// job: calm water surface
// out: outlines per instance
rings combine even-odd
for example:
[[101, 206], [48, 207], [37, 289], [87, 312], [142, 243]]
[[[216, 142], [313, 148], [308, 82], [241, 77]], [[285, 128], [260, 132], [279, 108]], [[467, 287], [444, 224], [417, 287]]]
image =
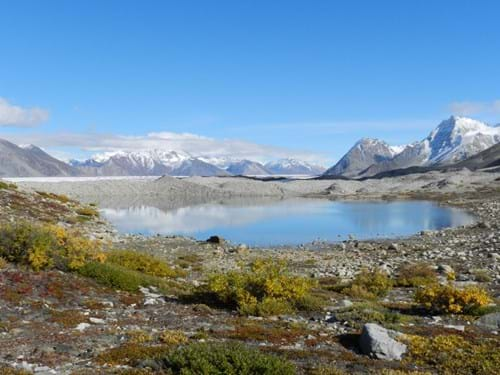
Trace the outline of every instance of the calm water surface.
[[150, 206], [139, 206], [124, 208], [107, 208], [102, 210], [103, 214], [121, 233], [176, 235], [191, 236], [201, 240], [217, 234], [235, 243], [243, 243], [254, 246], [293, 245], [310, 242], [315, 240], [336, 241], [347, 239], [351, 235], [358, 239], [371, 239], [381, 237], [395, 237], [412, 235], [422, 230], [432, 230], [469, 224], [475, 219], [466, 212], [453, 208], [439, 206], [432, 202], [424, 201], [364, 202], [345, 202], [322, 200], [296, 199], [273, 202], [236, 204], [212, 203], [165, 210]]

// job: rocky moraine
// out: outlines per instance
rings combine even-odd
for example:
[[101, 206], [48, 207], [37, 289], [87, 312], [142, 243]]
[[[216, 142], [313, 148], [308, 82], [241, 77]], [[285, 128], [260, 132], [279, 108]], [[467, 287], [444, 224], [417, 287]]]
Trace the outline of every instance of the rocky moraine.
[[[0, 247], [2, 262], [0, 275], [0, 373], [131, 373], [177, 373], [173, 352], [199, 344], [208, 345], [237, 342], [290, 364], [283, 373], [314, 374], [434, 374], [494, 374], [500, 364], [500, 313], [498, 307], [500, 292], [500, 183], [498, 173], [471, 177], [472, 185], [453, 185], [453, 176], [432, 175], [422, 178], [423, 182], [408, 189], [376, 188], [367, 181], [358, 183], [322, 181], [320, 188], [301, 188], [301, 194], [330, 199], [426, 199], [468, 210], [478, 219], [470, 226], [418, 233], [408, 238], [361, 241], [353, 239], [339, 243], [314, 242], [295, 247], [251, 248], [243, 244], [232, 244], [216, 236], [207, 242], [183, 237], [120, 235], [98, 215], [96, 207], [75, 201], [61, 194], [36, 192], [34, 186], [3, 184], [0, 190], [0, 219], [3, 227], [28, 221], [34, 226], [60, 226], [89, 240], [99, 242], [111, 266], [121, 270], [131, 266], [118, 257], [130, 251], [147, 255], [168, 266], [168, 272], [154, 279], [139, 279], [137, 286], [110, 282], [112, 276], [93, 273], [86, 264], [74, 269], [63, 269], [54, 262], [37, 268], [17, 260]], [[284, 308], [279, 292], [266, 290], [264, 299], [259, 295], [251, 306], [221, 293], [212, 280], [223, 280], [228, 290], [237, 276], [225, 277], [233, 272], [263, 277], [279, 284], [280, 280], [302, 280], [310, 286], [291, 308]], [[271, 263], [284, 265], [264, 275], [269, 258]], [[213, 180], [204, 184], [215, 191], [217, 185]], [[134, 277], [148, 268], [134, 267]], [[385, 179], [384, 186], [397, 186], [397, 182]]]

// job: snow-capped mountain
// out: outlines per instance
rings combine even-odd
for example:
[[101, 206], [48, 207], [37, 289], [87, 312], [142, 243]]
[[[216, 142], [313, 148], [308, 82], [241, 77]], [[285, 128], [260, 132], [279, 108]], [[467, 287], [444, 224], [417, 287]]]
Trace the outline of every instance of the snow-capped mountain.
[[242, 161], [242, 159], [238, 158], [231, 157], [225, 156], [199, 156], [198, 159], [205, 162], [209, 164], [211, 164], [221, 169], [227, 170], [231, 165], [232, 164], [237, 163]]
[[240, 161], [231, 163], [226, 169], [226, 171], [233, 175], [247, 175], [251, 176], [268, 175], [273, 174], [268, 170], [267, 170], [265, 166], [260, 163], [253, 161], [244, 159]]
[[[335, 170], [331, 173], [327, 170], [327, 175], [360, 176], [371, 176], [386, 171], [417, 166], [425, 166], [446, 165], [459, 162], [487, 149], [500, 142], [500, 128], [489, 126], [484, 123], [469, 118], [453, 116], [443, 121], [423, 140], [406, 146], [403, 150], [390, 157], [372, 163], [356, 173], [347, 173], [340, 168]], [[355, 145], [338, 164], [342, 162], [346, 156], [351, 163], [362, 165], [361, 160], [366, 160], [360, 152], [354, 154], [350, 152], [357, 147]]]
[[484, 123], [469, 118], [452, 116], [450, 119], [444, 121], [423, 141], [425, 149], [428, 155], [426, 165], [439, 164], [449, 164], [463, 160], [484, 150], [500, 142], [500, 128], [491, 127]]
[[318, 175], [322, 174], [325, 170], [325, 168], [320, 166], [311, 164], [306, 162], [289, 158], [281, 159], [276, 161], [272, 161], [265, 164], [265, 168], [273, 174], [280, 175]]
[[151, 151], [117, 152], [99, 154], [88, 160], [81, 162], [72, 162], [72, 165], [79, 168], [87, 175], [98, 175], [107, 176], [124, 175], [137, 176], [160, 175], [193, 176], [192, 175], [208, 176], [219, 175], [228, 175], [225, 171], [215, 166], [193, 157], [185, 152], [176, 151], [152, 150]]
[[354, 177], [369, 167], [375, 164], [390, 160], [401, 151], [397, 148], [393, 148], [381, 140], [368, 138], [363, 138], [356, 143], [336, 164], [324, 173], [325, 176], [337, 176]]

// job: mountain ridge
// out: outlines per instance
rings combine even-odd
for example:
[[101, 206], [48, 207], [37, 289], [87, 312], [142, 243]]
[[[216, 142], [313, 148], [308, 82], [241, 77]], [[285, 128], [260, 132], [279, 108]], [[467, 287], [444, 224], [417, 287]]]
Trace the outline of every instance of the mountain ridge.
[[[373, 176], [384, 172], [414, 167], [429, 167], [457, 163], [491, 147], [500, 142], [500, 128], [489, 126], [482, 122], [464, 117], [452, 116], [448, 119], [443, 121], [422, 140], [408, 145], [400, 152], [388, 158], [390, 147], [383, 141], [370, 139], [372, 147], [367, 147], [369, 152], [362, 153], [355, 150], [363, 140], [357, 142], [336, 165], [325, 172], [326, 176], [360, 177]], [[359, 167], [352, 169], [351, 164]], [[375, 142], [378, 148], [372, 146]], [[360, 170], [361, 165], [366, 167]], [[366, 146], [366, 141], [361, 144]], [[372, 159], [374, 163], [369, 163]], [[366, 154], [370, 157], [365, 158]]]

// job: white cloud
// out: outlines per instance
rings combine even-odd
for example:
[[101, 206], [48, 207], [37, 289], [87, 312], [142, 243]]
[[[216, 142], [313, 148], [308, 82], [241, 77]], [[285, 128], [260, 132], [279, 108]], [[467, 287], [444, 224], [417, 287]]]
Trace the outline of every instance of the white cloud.
[[483, 114], [500, 114], [500, 100], [495, 100], [490, 102], [470, 101], [454, 102], [449, 105], [450, 110], [453, 114], [463, 116], [467, 116]]
[[30, 108], [25, 108], [11, 104], [5, 99], [0, 97], [0, 126], [23, 127], [32, 127], [48, 120], [49, 116], [49, 112], [44, 109], [36, 107]]
[[65, 153], [70, 148], [82, 150], [93, 153], [120, 151], [136, 151], [156, 149], [184, 151], [196, 157], [202, 156], [207, 157], [226, 157], [248, 159], [264, 162], [273, 159], [290, 157], [321, 164], [329, 164], [330, 160], [322, 154], [299, 150], [258, 144], [241, 140], [229, 139], [216, 139], [189, 133], [155, 132], [144, 135], [131, 136], [97, 133], [80, 133], [12, 135], [9, 140], [20, 143], [31, 143], [48, 150], [51, 154], [56, 154], [59, 148], [64, 148]]

